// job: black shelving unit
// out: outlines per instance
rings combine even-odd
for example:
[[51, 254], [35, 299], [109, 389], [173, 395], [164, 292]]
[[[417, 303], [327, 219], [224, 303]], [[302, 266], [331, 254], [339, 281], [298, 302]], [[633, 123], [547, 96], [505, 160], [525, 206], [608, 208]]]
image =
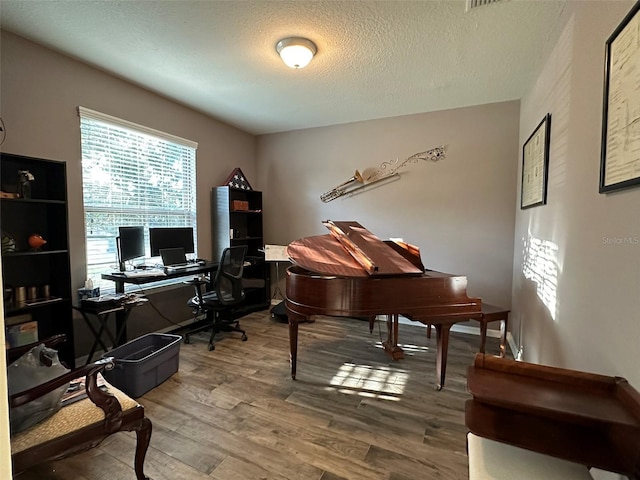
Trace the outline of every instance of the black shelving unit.
[[[2, 250], [2, 267], [5, 328], [10, 329], [37, 324], [37, 339], [43, 339], [55, 334], [65, 334], [68, 340], [59, 347], [59, 358], [71, 368], [75, 366], [69, 253], [68, 246], [68, 221], [66, 163], [17, 155], [2, 153], [0, 157], [0, 188], [7, 196], [0, 197], [0, 227], [5, 244]], [[34, 177], [27, 194], [29, 198], [13, 196], [22, 193], [18, 183], [20, 170], [28, 170]], [[37, 251], [29, 246], [28, 239], [33, 234], [40, 234], [47, 242]]]
[[247, 260], [251, 264], [244, 267], [245, 289], [246, 298], [242, 306], [233, 310], [232, 317], [237, 318], [251, 312], [267, 309], [270, 305], [270, 284], [269, 265], [265, 262], [264, 253], [262, 197], [262, 192], [250, 190], [237, 189], [227, 186], [219, 186], [212, 189], [211, 197], [212, 213], [212, 254], [214, 259], [220, 258], [223, 250], [230, 246], [247, 245]]

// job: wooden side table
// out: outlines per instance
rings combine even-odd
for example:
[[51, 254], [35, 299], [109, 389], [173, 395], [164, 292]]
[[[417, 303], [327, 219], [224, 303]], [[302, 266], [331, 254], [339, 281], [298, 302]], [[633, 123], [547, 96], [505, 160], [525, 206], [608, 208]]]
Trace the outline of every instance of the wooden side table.
[[[480, 319], [475, 319], [480, 322], [480, 329], [481, 335], [479, 351], [481, 353], [485, 353], [486, 338], [487, 330], [487, 324], [491, 322], [497, 321], [501, 322], [500, 328], [501, 332], [500, 347], [500, 357], [504, 358], [506, 353], [506, 340], [508, 328], [508, 321], [510, 310], [502, 307], [489, 304], [483, 302], [481, 311], [482, 315]], [[427, 325], [427, 338], [431, 338], [431, 325]]]
[[487, 329], [487, 324], [496, 321], [501, 321], [500, 329], [501, 333], [500, 342], [500, 357], [504, 358], [506, 353], [506, 340], [509, 316], [510, 310], [498, 306], [482, 303], [482, 316], [480, 320], [480, 325], [481, 337], [479, 351], [481, 353], [485, 353], [485, 349]]

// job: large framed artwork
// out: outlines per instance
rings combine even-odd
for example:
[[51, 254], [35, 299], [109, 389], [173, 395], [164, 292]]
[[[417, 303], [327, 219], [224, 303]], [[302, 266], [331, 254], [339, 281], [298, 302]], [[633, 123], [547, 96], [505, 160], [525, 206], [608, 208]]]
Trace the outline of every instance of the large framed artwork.
[[599, 192], [604, 193], [633, 186], [640, 185], [640, 1], [638, 1], [606, 42], [601, 154], [600, 179]]
[[548, 176], [550, 133], [551, 115], [547, 114], [535, 129], [523, 146], [522, 182], [521, 187], [521, 209], [524, 209], [546, 204]]

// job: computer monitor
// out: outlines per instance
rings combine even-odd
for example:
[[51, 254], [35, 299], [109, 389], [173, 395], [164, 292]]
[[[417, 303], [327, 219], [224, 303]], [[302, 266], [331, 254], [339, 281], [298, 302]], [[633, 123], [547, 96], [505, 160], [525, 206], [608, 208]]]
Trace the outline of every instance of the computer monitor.
[[160, 255], [160, 249], [183, 247], [186, 254], [195, 253], [194, 246], [193, 227], [164, 227], [162, 228], [150, 228], [149, 232], [151, 255], [153, 257]]
[[119, 226], [119, 235], [116, 240], [118, 251], [118, 257], [120, 271], [124, 271], [126, 261], [145, 256], [144, 227], [142, 226]]

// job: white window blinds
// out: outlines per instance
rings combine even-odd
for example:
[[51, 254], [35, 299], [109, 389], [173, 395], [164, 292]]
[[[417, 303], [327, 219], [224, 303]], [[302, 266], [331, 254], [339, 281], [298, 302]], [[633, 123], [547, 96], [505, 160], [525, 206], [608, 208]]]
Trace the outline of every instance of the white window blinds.
[[95, 284], [101, 273], [113, 271], [117, 264], [116, 238], [119, 226], [145, 226], [146, 257], [149, 257], [148, 227], [194, 227], [194, 242], [197, 230], [196, 219], [196, 143], [78, 106], [81, 130], [83, 194], [84, 204], [87, 257], [87, 276], [93, 279]]

